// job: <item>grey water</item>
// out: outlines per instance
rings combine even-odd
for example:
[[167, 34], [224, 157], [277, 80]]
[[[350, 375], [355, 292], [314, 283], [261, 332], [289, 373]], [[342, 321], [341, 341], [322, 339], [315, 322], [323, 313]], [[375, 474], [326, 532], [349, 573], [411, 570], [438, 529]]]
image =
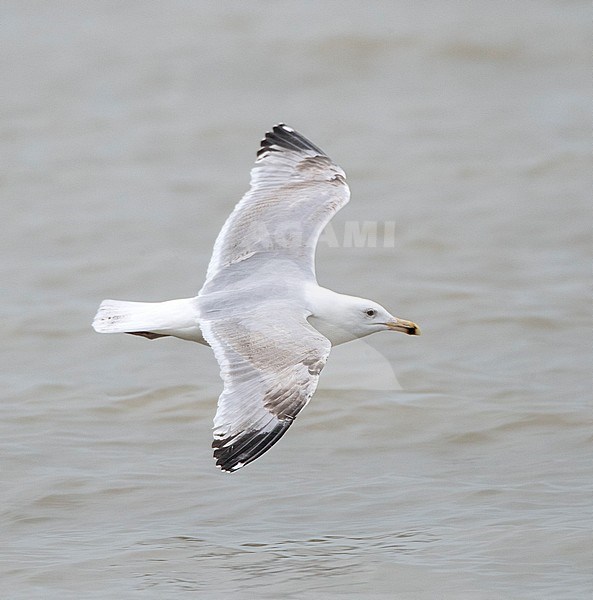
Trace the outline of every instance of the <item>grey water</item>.
[[[590, 6], [583, 2], [259, 2], [7, 2], [2, 3], [0, 26], [2, 85], [0, 115], [2, 392], [0, 406], [0, 597], [12, 599], [125, 598], [330, 598], [415, 599], [587, 598], [593, 589], [593, 548], [590, 93]], [[216, 470], [211, 456], [211, 427], [221, 383], [211, 350], [191, 343], [94, 334], [89, 324], [101, 299], [160, 300], [195, 295], [201, 286], [214, 240], [227, 215], [246, 189], [260, 137], [278, 121], [285, 121], [323, 148], [347, 173], [353, 197], [318, 244], [317, 271], [320, 283], [340, 292], [371, 297], [424, 330], [420, 338], [384, 333], [335, 349], [315, 397], [284, 438], [258, 461], [231, 476]]]

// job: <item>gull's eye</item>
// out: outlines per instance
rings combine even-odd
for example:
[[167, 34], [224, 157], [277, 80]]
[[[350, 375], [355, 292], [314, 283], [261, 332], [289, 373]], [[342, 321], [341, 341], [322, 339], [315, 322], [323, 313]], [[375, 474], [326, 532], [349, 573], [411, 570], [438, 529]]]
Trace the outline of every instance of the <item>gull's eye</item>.
[[365, 311], [365, 312], [368, 317], [374, 317], [376, 314], [376, 310], [372, 309], [369, 309]]

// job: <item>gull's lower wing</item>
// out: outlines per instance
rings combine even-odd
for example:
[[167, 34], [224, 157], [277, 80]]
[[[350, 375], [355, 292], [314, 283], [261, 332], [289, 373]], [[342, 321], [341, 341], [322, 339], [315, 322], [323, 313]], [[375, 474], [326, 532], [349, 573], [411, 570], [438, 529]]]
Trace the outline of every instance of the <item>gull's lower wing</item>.
[[258, 458], [279, 440], [311, 398], [317, 386], [319, 374], [325, 364], [331, 348], [329, 341], [309, 325], [304, 314], [286, 311], [274, 301], [258, 306], [248, 314], [204, 320], [200, 323], [204, 336], [211, 346], [220, 365], [224, 388], [218, 402], [218, 407], [214, 422], [214, 456], [217, 464], [223, 471], [234, 471]]
[[336, 212], [348, 202], [350, 194], [343, 170], [338, 166], [320, 149], [300, 134], [283, 124], [279, 124], [266, 134], [262, 142], [255, 165], [251, 172], [251, 182], [249, 190], [237, 205], [225, 223], [216, 241], [207, 273], [205, 289], [217, 275], [228, 267], [262, 253], [268, 253], [296, 263], [303, 276], [314, 279], [314, 254], [319, 235]]

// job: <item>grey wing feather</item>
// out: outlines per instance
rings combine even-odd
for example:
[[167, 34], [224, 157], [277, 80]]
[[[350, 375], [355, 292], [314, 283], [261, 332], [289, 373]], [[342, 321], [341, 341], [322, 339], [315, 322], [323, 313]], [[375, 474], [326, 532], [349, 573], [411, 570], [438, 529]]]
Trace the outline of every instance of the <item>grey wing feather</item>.
[[[299, 270], [302, 277], [314, 279], [314, 254], [319, 235], [336, 212], [348, 202], [350, 194], [343, 170], [332, 162], [324, 152], [300, 134], [283, 124], [279, 124], [266, 134], [261, 144], [255, 166], [252, 170], [250, 189], [236, 206], [224, 225], [216, 241], [208, 269], [205, 287], [224, 269], [263, 253], [267, 254], [271, 263], [277, 260], [292, 262]], [[267, 267], [273, 269], [273, 263]]]
[[[251, 315], [204, 320], [201, 325], [205, 337], [213, 349], [220, 366], [224, 385], [214, 422], [214, 454], [217, 466], [226, 471], [234, 471], [251, 462], [263, 454], [286, 432], [298, 414], [310, 400], [316, 388], [320, 372], [326, 362], [330, 349], [330, 342], [310, 326], [303, 315], [280, 310], [273, 305], [257, 307]], [[274, 314], [272, 321], [265, 316]]]

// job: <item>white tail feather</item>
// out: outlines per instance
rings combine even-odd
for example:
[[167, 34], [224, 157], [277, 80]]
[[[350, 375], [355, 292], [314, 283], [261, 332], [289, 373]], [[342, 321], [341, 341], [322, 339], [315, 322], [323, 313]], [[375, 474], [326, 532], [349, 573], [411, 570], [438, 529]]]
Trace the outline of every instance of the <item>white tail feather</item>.
[[92, 323], [93, 328], [100, 333], [150, 333], [159, 336], [172, 336], [201, 343], [205, 343], [199, 327], [198, 318], [197, 302], [195, 298], [190, 298], [160, 302], [142, 302], [122, 301], [107, 299], [102, 302]]

